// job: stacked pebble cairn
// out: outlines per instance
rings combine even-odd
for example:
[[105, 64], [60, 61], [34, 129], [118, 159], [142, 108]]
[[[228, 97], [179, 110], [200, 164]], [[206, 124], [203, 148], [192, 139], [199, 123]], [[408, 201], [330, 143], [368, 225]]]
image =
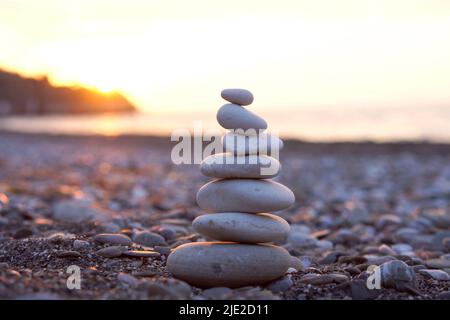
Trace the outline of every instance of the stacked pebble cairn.
[[[249, 143], [250, 136], [248, 129], [256, 129], [256, 135], [270, 135], [263, 132], [267, 127], [266, 121], [243, 107], [253, 102], [253, 96], [249, 91], [241, 89], [227, 89], [222, 91], [222, 97], [229, 102], [220, 108], [216, 118], [222, 127], [232, 130], [221, 139], [226, 152], [209, 156], [201, 163], [201, 170], [204, 175], [217, 179], [203, 186], [197, 193], [197, 202], [201, 209], [211, 213], [197, 217], [193, 222], [194, 229], [204, 237], [219, 240], [212, 242], [196, 242], [179, 246], [168, 257], [167, 268], [174, 276], [199, 287], [237, 287], [264, 284], [283, 276], [289, 267], [291, 257], [287, 250], [269, 243], [284, 242], [290, 230], [289, 224], [283, 218], [265, 212], [277, 211], [288, 208], [296, 201], [292, 191], [283, 185], [268, 179], [277, 175], [280, 169], [279, 161], [269, 156], [271, 147], [282, 148], [282, 141], [274, 137], [262, 148], [257, 144]], [[261, 168], [273, 167], [272, 172], [264, 173]]]

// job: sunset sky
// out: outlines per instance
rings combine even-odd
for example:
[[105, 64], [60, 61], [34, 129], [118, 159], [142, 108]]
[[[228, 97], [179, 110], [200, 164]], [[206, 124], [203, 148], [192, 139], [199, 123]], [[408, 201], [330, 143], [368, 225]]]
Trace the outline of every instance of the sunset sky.
[[242, 87], [250, 89], [255, 94], [255, 103], [262, 108], [338, 108], [450, 106], [450, 1], [384, 0], [369, 1], [355, 0], [283, 1], [253, 1], [231, 0], [223, 1], [81, 0], [0, 0], [0, 68], [30, 75], [48, 74], [54, 84], [83, 84], [103, 90], [119, 89], [143, 110], [189, 112], [217, 108], [221, 102], [219, 92], [224, 87]]

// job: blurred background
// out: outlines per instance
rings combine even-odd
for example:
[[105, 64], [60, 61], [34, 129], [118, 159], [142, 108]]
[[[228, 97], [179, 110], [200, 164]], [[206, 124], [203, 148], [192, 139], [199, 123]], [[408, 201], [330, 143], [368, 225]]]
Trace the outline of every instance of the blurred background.
[[[273, 0], [159, 0], [0, 0], [0, 299], [207, 299], [212, 298], [244, 300], [268, 299], [449, 299], [450, 267], [450, 1], [434, 0]], [[283, 170], [274, 179], [293, 190], [296, 201], [289, 209], [275, 212], [292, 225], [284, 246], [295, 259], [298, 270], [265, 287], [209, 292], [175, 282], [165, 268], [168, 252], [182, 244], [206, 240], [191, 227], [193, 219], [205, 213], [197, 206], [196, 193], [210, 178], [202, 175], [198, 165], [172, 163], [171, 154], [174, 143], [168, 137], [174, 129], [193, 129], [194, 122], [201, 121], [205, 129], [220, 129], [215, 113], [225, 102], [220, 95], [221, 89], [234, 87], [252, 90], [256, 100], [248, 108], [266, 119], [270, 127], [286, 139], [280, 158]], [[380, 265], [391, 288], [370, 291], [364, 283], [369, 265]], [[131, 238], [134, 255], [95, 240], [103, 232]], [[82, 290], [67, 290], [66, 269], [74, 264], [82, 268]], [[257, 194], [257, 187], [246, 191]]]
[[0, 130], [87, 134], [98, 133], [107, 135], [134, 134], [166, 135], [176, 128], [191, 128], [193, 120], [201, 120], [206, 128], [217, 128], [215, 113], [224, 102], [220, 97], [220, 90], [229, 87], [241, 87], [251, 90], [256, 97], [251, 110], [266, 118], [271, 128], [280, 130], [281, 135], [313, 141], [371, 140], [380, 141], [415, 140], [450, 142], [450, 3], [446, 1], [395, 0], [360, 1], [356, 0], [278, 1], [157, 1], [132, 0], [126, 1], [82, 0], [0, 0]]

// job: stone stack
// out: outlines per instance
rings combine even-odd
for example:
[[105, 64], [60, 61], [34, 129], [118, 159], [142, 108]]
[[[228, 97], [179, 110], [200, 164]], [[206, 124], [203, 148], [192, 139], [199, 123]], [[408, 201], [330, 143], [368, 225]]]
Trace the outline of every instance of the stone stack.
[[[199, 287], [235, 287], [264, 284], [283, 276], [289, 267], [291, 258], [287, 250], [269, 243], [284, 242], [290, 230], [289, 224], [282, 218], [266, 212], [276, 211], [288, 208], [296, 201], [292, 191], [283, 185], [268, 179], [277, 175], [280, 169], [279, 161], [269, 156], [272, 148], [282, 148], [282, 142], [278, 138], [272, 137], [267, 148], [248, 141], [252, 139], [262, 137], [268, 134], [261, 132], [268, 128], [266, 121], [243, 107], [253, 102], [253, 96], [249, 91], [241, 89], [227, 89], [222, 91], [222, 97], [229, 102], [220, 108], [216, 118], [222, 127], [232, 130], [223, 137], [222, 142], [226, 153], [215, 154], [204, 159], [201, 165], [201, 170], [204, 175], [217, 179], [203, 186], [197, 193], [197, 202], [200, 208], [210, 213], [197, 217], [193, 222], [194, 229], [205, 237], [219, 241], [190, 243], [178, 247], [170, 255], [167, 262], [168, 269], [174, 276]], [[265, 174], [262, 168], [273, 167], [271, 172]]]

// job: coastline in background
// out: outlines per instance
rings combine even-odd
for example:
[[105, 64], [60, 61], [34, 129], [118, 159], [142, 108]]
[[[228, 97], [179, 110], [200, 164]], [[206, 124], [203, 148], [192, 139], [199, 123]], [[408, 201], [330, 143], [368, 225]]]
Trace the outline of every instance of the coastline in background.
[[[279, 111], [261, 110], [261, 116], [272, 119], [270, 130], [278, 130], [281, 137], [313, 141], [374, 141], [378, 142], [401, 141], [424, 141], [450, 143], [450, 107], [445, 107], [428, 108], [406, 108], [354, 109], [326, 110], [283, 110]], [[215, 121], [215, 112], [211, 111], [202, 113], [150, 113], [69, 115], [19, 116], [0, 117], [0, 130], [18, 132], [86, 135], [98, 134], [111, 136], [122, 135], [170, 135], [173, 130], [179, 128], [193, 129], [194, 121], [202, 121], [204, 130], [219, 129]]]
[[91, 88], [79, 87], [55, 86], [51, 84], [46, 76], [38, 78], [32, 78], [24, 77], [16, 73], [3, 71], [0, 67], [0, 116], [17, 115], [32, 115], [100, 113], [107, 112], [122, 113], [133, 112], [137, 109], [129, 102], [125, 96], [118, 92], [104, 92]]

